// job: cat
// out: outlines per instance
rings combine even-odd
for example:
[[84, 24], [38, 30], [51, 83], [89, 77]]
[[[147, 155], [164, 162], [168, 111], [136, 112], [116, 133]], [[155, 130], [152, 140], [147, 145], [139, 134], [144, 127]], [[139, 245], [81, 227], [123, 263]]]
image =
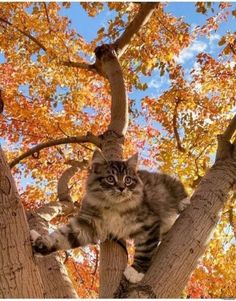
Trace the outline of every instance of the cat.
[[177, 218], [179, 213], [188, 205], [187, 194], [183, 185], [180, 181], [166, 174], [158, 173], [153, 173], [143, 170], [137, 170], [138, 155], [136, 154], [126, 161], [107, 161], [102, 152], [96, 150], [93, 155], [91, 167], [89, 171], [86, 186], [86, 193], [82, 203], [79, 215], [71, 219], [69, 223], [59, 228], [49, 235], [42, 236], [32, 229], [31, 234], [34, 250], [42, 254], [47, 254], [64, 248], [64, 250], [97, 243], [109, 239], [124, 240], [131, 239], [134, 241], [135, 249], [134, 261], [132, 267], [127, 267], [124, 273], [127, 279], [133, 283], [140, 281], [150, 265], [151, 260], [159, 242], [164, 234], [167, 233]]

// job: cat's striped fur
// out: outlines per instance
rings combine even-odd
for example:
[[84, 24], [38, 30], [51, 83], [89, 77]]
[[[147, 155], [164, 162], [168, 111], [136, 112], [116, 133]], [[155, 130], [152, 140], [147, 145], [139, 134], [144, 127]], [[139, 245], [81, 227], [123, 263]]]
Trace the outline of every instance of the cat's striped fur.
[[137, 160], [137, 156], [132, 157], [126, 161], [106, 161], [100, 152], [95, 151], [92, 162], [87, 181], [86, 192], [79, 215], [71, 220], [69, 224], [61, 227], [50, 235], [46, 236], [33, 235], [33, 243], [35, 250], [43, 254], [47, 254], [56, 250], [74, 248], [111, 238], [118, 239], [133, 239], [135, 246], [135, 254], [133, 266], [138, 272], [146, 272], [149, 266], [153, 254], [162, 235], [166, 233], [173, 224], [181, 210], [181, 201], [187, 197], [186, 192], [181, 182], [165, 174], [153, 173], [146, 171], [136, 171]]

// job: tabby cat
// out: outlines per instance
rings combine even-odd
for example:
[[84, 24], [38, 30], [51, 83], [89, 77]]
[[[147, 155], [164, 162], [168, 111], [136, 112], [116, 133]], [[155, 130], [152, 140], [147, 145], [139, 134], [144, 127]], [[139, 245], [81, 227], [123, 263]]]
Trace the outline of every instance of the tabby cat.
[[138, 158], [137, 154], [133, 156], [126, 161], [106, 161], [103, 155], [100, 151], [96, 150], [93, 155], [91, 167], [88, 175], [86, 187], [86, 193], [82, 203], [79, 215], [71, 219], [69, 223], [59, 228], [54, 232], [46, 236], [42, 236], [32, 229], [31, 234], [35, 251], [44, 254], [48, 254], [57, 250], [64, 249], [69, 249], [96, 243], [109, 239], [123, 240], [132, 239], [135, 245], [135, 253], [133, 265], [125, 270], [125, 277], [131, 282], [135, 282], [139, 281], [147, 270], [154, 252], [163, 234], [167, 232], [173, 224], [181, 211], [185, 208], [187, 194], [181, 182], [165, 174], [157, 173], [153, 173], [143, 170], [137, 170], [137, 162]]

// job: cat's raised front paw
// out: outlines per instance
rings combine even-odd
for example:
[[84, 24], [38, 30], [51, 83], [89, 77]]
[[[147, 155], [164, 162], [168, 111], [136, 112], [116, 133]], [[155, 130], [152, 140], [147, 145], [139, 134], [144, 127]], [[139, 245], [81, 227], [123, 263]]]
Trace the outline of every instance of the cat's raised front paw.
[[143, 273], [140, 273], [131, 266], [130, 266], [126, 267], [126, 268], [124, 272], [124, 274], [127, 280], [132, 283], [137, 283], [141, 281], [143, 279], [144, 275]]
[[190, 197], [188, 197], [184, 198], [184, 199], [180, 201], [179, 206], [179, 211], [181, 212], [185, 210], [190, 204]]
[[35, 252], [40, 253], [44, 255], [48, 254], [52, 252], [51, 247], [49, 242], [46, 238], [46, 237], [41, 236], [37, 231], [33, 230], [31, 230], [30, 233], [32, 244], [32, 246]]

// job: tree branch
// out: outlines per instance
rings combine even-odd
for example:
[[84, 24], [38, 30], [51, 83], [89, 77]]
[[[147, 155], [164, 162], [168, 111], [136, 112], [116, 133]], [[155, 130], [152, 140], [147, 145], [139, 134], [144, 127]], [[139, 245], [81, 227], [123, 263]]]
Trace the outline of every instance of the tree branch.
[[229, 210], [227, 211], [229, 219], [229, 223], [231, 227], [234, 234], [235, 240], [236, 238], [236, 222], [234, 216], [235, 205], [236, 197], [236, 192], [234, 192], [232, 196]]
[[13, 167], [21, 161], [26, 158], [33, 155], [33, 154], [38, 153], [43, 149], [54, 146], [63, 144], [76, 143], [80, 144], [81, 143], [92, 143], [98, 147], [102, 146], [101, 145], [101, 142], [99, 138], [95, 136], [88, 132], [86, 136], [79, 136], [69, 137], [58, 139], [47, 141], [49, 142], [42, 143], [32, 148], [15, 159], [9, 164], [11, 169]]
[[74, 67], [86, 70], [93, 71], [97, 71], [96, 68], [95, 64], [90, 64], [77, 62], [69, 61], [64, 61], [59, 64], [69, 67]]
[[[10, 26], [28, 38], [35, 43], [42, 49], [46, 52], [47, 52], [47, 48], [37, 39], [29, 33], [22, 30], [13, 25], [12, 23], [7, 20], [6, 20], [1, 17], [0, 16], [0, 21]], [[92, 65], [85, 63], [73, 62], [69, 61], [65, 61], [60, 63], [62, 65], [70, 67], [76, 67], [82, 69], [93, 71], [96, 71], [96, 66], [95, 68], [94, 64]], [[46, 4], [44, 4], [46, 14], [48, 21], [49, 25], [49, 18], [48, 16]]]
[[178, 131], [177, 121], [178, 113], [178, 106], [181, 101], [182, 100], [178, 98], [176, 101], [175, 107], [174, 109], [172, 125], [173, 125], [173, 129], [177, 144], [177, 149], [182, 152], [185, 152], [185, 149], [182, 147], [181, 142]]
[[159, 6], [159, 2], [151, 2], [149, 3], [145, 3], [140, 5], [140, 10], [133, 20], [127, 27], [123, 34], [117, 39], [113, 45], [117, 53], [119, 58], [123, 55], [127, 48], [132, 38], [148, 21], [152, 15], [155, 9], [155, 8]]
[[[128, 293], [127, 297], [132, 297], [137, 296], [137, 292], [145, 285], [149, 285], [149, 293], [146, 290], [144, 298], [148, 298], [151, 294], [155, 294], [157, 298], [179, 298], [184, 288], [191, 273], [196, 267], [198, 260], [205, 250], [215, 227], [219, 219], [219, 214], [223, 207], [224, 203], [227, 199], [227, 195], [236, 182], [236, 144], [230, 144], [231, 148], [226, 144], [220, 142], [219, 146], [221, 149], [221, 153], [228, 154], [223, 157], [217, 157], [215, 163], [201, 181], [190, 200], [191, 204], [179, 217], [158, 248], [152, 262], [151, 266], [140, 283]], [[235, 117], [225, 131], [226, 137], [230, 139], [233, 134], [234, 123]], [[222, 146], [226, 146], [225, 150]]]
[[10, 26], [22, 34], [27, 37], [41, 48], [46, 52], [47, 50], [47, 48], [39, 41], [33, 36], [31, 34], [24, 31], [20, 29], [15, 26], [10, 22], [9, 21], [4, 19], [1, 17], [0, 16], [0, 21], [5, 23], [6, 24]]
[[[48, 234], [49, 222], [55, 217], [59, 215], [64, 215], [73, 214], [76, 208], [69, 195], [69, 191], [68, 184], [70, 179], [74, 175], [78, 168], [82, 169], [87, 166], [87, 161], [85, 160], [81, 162], [72, 161], [68, 162], [73, 166], [68, 168], [61, 176], [58, 182], [58, 188], [57, 186], [59, 202], [52, 202], [41, 207], [35, 212], [28, 214], [28, 220], [30, 228], [31, 229], [35, 230], [42, 235]], [[59, 298], [76, 298], [78, 297], [67, 274], [66, 270], [62, 264], [60, 258], [61, 257], [54, 253], [44, 257], [39, 256], [35, 256], [36, 261], [39, 267], [43, 282], [44, 282], [45, 296], [47, 299], [53, 296]], [[54, 287], [54, 283], [59, 283], [64, 286], [55, 294]], [[60, 272], [54, 273], [55, 270]]]
[[[111, 107], [111, 121], [107, 131], [100, 136], [102, 143], [101, 147], [105, 157], [109, 160], [121, 160], [123, 157], [123, 150], [124, 136], [127, 130], [128, 122], [128, 102], [123, 75], [117, 56], [111, 45], [103, 45], [96, 48], [95, 52], [96, 58], [96, 64], [101, 73], [109, 80], [111, 87], [112, 104]], [[100, 283], [99, 294], [100, 298], [112, 298], [113, 294], [118, 286], [127, 262], [127, 256], [125, 250], [116, 242], [108, 240], [100, 244]], [[109, 282], [109, 288], [107, 285]]]
[[50, 23], [50, 19], [49, 18], [47, 6], [45, 2], [43, 2], [43, 4], [45, 12], [47, 19], [47, 20], [49, 27], [49, 32], [51, 32]]
[[3, 112], [4, 108], [4, 104], [2, 96], [2, 91], [0, 88], [0, 114]]
[[[111, 108], [111, 121], [107, 131], [101, 137], [103, 141], [102, 148], [104, 154], [108, 160], [119, 160], [123, 158], [123, 152], [124, 136], [126, 133], [128, 125], [128, 101], [126, 89], [122, 71], [116, 53], [113, 49], [119, 52], [119, 57], [124, 53], [132, 37], [149, 19], [156, 5], [157, 4], [148, 4], [142, 6], [140, 12], [127, 28], [123, 35], [112, 45], [103, 45], [95, 49], [96, 60], [95, 64], [97, 71], [107, 78], [110, 84], [111, 88], [112, 103]], [[106, 241], [100, 245], [100, 285], [99, 298], [112, 298], [121, 280], [127, 261], [127, 256], [125, 251], [118, 243], [110, 241]], [[106, 286], [109, 282], [109, 288]]]
[[86, 160], [84, 160], [80, 162], [71, 160], [71, 161], [66, 162], [71, 165], [73, 165], [65, 171], [64, 172], [60, 178], [58, 182], [57, 189], [58, 198], [60, 202], [65, 201], [70, 202], [72, 201], [71, 197], [69, 193], [69, 189], [68, 184], [69, 181], [77, 171], [79, 167], [79, 169], [83, 169], [87, 167], [89, 162]]
[[[82, 162], [74, 161], [66, 162], [72, 165], [72, 166], [65, 170], [61, 176], [58, 182], [57, 188], [58, 200], [60, 201], [52, 202], [46, 204], [38, 209], [35, 213], [32, 213], [28, 216], [31, 220], [31, 225], [32, 223], [40, 225], [40, 234], [43, 231], [47, 231], [48, 224], [51, 220], [57, 216], [68, 215], [74, 212], [76, 204], [72, 202], [71, 197], [69, 193], [69, 189], [68, 184], [70, 180], [74, 175], [77, 171], [79, 167], [80, 171], [88, 166], [88, 161], [86, 160], [80, 161]], [[34, 222], [32, 222], [32, 218], [34, 218]], [[35, 227], [31, 229], [35, 229], [36, 225]]]
[[223, 134], [224, 138], [229, 141], [231, 140], [229, 139], [231, 139], [233, 135], [236, 130], [236, 114], [231, 121], [227, 128]]
[[102, 45], [101, 47], [97, 47], [95, 51], [96, 56], [97, 60], [97, 64], [102, 73], [104, 73], [110, 82], [111, 90], [112, 103], [111, 108], [111, 121], [108, 130], [114, 131], [116, 133], [121, 136], [125, 135], [128, 125], [128, 99], [125, 86], [122, 70], [118, 60], [115, 52], [110, 45]]
[[[145, 3], [140, 5], [140, 10], [133, 20], [127, 27], [122, 35], [112, 44], [110, 46], [116, 50], [119, 59], [122, 55], [123, 55], [127, 48], [132, 38], [148, 21], [152, 15], [156, 7], [158, 7], [159, 3], [158, 2], [156, 2], [151, 3]], [[105, 76], [100, 71], [99, 63], [97, 61], [96, 63], [91, 65], [84, 63], [80, 63], [68, 61], [69, 62], [62, 62], [63, 65], [71, 67], [75, 67], [92, 71], [97, 71], [99, 74]]]
[[234, 151], [235, 152], [236, 151], [232, 144], [231, 145], [230, 141], [233, 136], [236, 129], [236, 115], [235, 115], [229, 124], [225, 131], [222, 135], [218, 135], [217, 138], [218, 142], [218, 146], [216, 156], [216, 160], [222, 160], [233, 157], [232, 156]]

